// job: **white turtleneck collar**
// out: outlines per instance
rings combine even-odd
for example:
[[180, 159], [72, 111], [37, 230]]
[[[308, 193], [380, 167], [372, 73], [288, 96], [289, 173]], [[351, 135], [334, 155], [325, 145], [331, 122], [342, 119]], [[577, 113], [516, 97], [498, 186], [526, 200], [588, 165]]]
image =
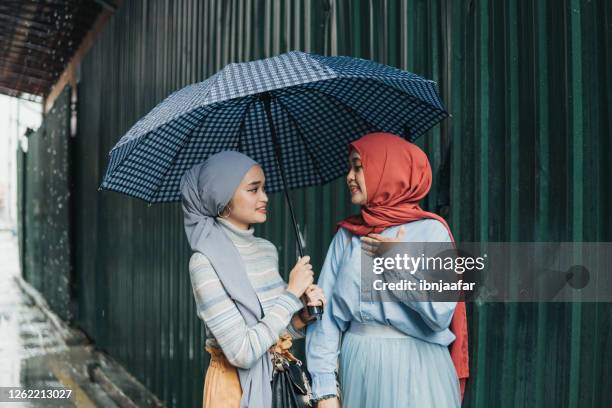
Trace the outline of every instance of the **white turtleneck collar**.
[[217, 222], [222, 226], [224, 231], [235, 245], [239, 245], [241, 246], [248, 245], [255, 242], [254, 230], [253, 226], [246, 230], [241, 229], [229, 221], [220, 217], [216, 217]]

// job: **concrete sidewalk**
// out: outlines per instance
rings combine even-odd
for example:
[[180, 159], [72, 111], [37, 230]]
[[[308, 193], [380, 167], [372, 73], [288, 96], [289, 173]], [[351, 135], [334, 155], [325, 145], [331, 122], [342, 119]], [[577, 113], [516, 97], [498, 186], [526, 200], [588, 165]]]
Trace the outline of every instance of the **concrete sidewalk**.
[[[66, 341], [66, 337], [49, 318], [49, 312], [41, 309], [30, 295], [25, 293], [20, 284], [17, 242], [11, 231], [0, 231], [0, 387], [19, 387], [23, 389], [37, 389], [64, 388], [72, 391], [71, 399], [41, 399], [16, 402], [7, 402], [0, 399], [0, 406], [19, 407], [117, 407], [114, 401], [97, 382], [92, 382], [88, 369], [96, 359], [91, 347], [83, 344], [71, 346]], [[4, 389], [0, 394], [8, 395], [8, 390]]]
[[[51, 311], [42, 295], [20, 277], [17, 238], [10, 229], [0, 230], [0, 407], [116, 407], [127, 408], [164, 406], [161, 402], [118, 363], [91, 345], [84, 333], [70, 327]], [[44, 399], [15, 402], [5, 402], [9, 390], [2, 387], [18, 387], [25, 390], [59, 388], [72, 390], [71, 399]]]

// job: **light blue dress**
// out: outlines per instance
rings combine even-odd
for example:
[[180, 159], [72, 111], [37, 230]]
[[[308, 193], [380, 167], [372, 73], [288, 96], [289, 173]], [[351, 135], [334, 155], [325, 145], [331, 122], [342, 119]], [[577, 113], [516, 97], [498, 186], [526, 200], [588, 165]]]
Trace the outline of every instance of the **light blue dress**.
[[[315, 398], [336, 393], [336, 371], [338, 367], [343, 407], [355, 408], [394, 407], [460, 407], [459, 383], [447, 347], [455, 338], [449, 328], [456, 302], [366, 302], [360, 300], [361, 246], [360, 237], [339, 228], [330, 246], [318, 282], [329, 300], [321, 320], [308, 326], [306, 341], [307, 366], [312, 378], [313, 394]], [[444, 225], [437, 220], [427, 219], [404, 224], [404, 242], [450, 242], [450, 237]], [[400, 226], [394, 226], [382, 232], [384, 236], [395, 237]]]

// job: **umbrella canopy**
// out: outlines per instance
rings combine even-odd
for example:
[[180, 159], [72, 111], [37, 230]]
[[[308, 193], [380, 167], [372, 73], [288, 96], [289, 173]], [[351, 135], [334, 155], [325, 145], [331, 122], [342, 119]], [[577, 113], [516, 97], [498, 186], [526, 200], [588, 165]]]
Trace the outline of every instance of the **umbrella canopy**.
[[208, 156], [223, 150], [237, 150], [251, 157], [262, 165], [266, 175], [267, 191], [272, 192], [326, 183], [346, 173], [347, 144], [368, 132], [381, 131], [394, 133], [413, 141], [447, 116], [434, 82], [408, 72], [367, 60], [348, 57], [329, 57], [293, 51], [275, 57], [244, 63], [230, 64], [205, 81], [188, 86], [170, 95], [130, 129], [110, 152], [110, 159], [101, 188], [123, 193], [154, 203], [180, 201], [180, 179], [189, 168], [205, 160]]

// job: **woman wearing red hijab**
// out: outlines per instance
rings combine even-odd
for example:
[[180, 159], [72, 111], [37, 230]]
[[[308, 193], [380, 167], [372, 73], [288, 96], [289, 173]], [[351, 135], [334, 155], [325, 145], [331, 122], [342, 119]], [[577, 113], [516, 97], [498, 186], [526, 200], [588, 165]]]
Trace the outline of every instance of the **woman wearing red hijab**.
[[361, 212], [338, 223], [338, 230], [331, 244], [318, 281], [328, 299], [322, 319], [308, 327], [306, 346], [308, 368], [312, 377], [313, 396], [319, 408], [340, 406], [336, 381], [338, 372], [343, 406], [351, 408], [398, 407], [460, 407], [465, 381], [468, 376], [467, 326], [464, 302], [361, 302], [361, 250], [373, 255], [381, 242], [453, 242], [453, 236], [445, 220], [436, 214], [424, 211], [418, 205], [430, 190], [432, 176], [428, 158], [421, 149], [399, 137], [388, 133], [371, 133], [352, 143], [349, 156], [350, 169], [347, 180], [352, 202], [361, 206]]

